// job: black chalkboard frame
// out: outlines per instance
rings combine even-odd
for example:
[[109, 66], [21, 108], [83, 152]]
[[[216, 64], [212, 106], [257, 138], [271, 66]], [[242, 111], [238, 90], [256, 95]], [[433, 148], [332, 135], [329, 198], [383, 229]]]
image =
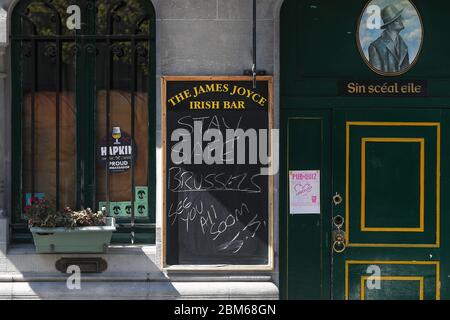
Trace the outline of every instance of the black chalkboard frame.
[[[253, 81], [253, 78], [248, 76], [162, 76], [161, 83], [162, 126], [161, 130], [162, 162], [162, 206], [163, 212], [161, 222], [161, 269], [168, 271], [274, 271], [274, 176], [268, 177], [268, 232], [268, 263], [255, 265], [237, 264], [222, 264], [218, 265], [206, 264], [184, 265], [171, 265], [167, 264], [167, 238], [168, 234], [166, 216], [167, 218], [167, 207], [166, 203], [167, 189], [167, 183], [166, 179], [167, 175], [167, 121], [167, 85], [171, 82], [206, 82], [217, 81], [244, 82]], [[273, 100], [273, 76], [257, 76], [257, 82], [267, 82], [268, 92], [268, 130], [274, 129]], [[269, 154], [272, 154], [272, 145], [269, 141]]]

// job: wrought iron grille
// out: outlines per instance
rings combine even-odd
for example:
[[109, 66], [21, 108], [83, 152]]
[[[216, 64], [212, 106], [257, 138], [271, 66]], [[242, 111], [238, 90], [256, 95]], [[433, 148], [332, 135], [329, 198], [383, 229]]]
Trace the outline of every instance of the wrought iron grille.
[[[20, 1], [13, 11], [11, 39], [13, 68], [13, 205], [16, 213], [14, 221], [16, 226], [23, 226], [23, 209], [27, 204], [27, 197], [24, 192], [24, 185], [29, 186], [28, 194], [37, 195], [37, 178], [42, 173], [37, 165], [39, 161], [37, 127], [42, 120], [42, 111], [54, 118], [54, 135], [55, 156], [52, 171], [55, 175], [54, 200], [57, 208], [61, 209], [67, 204], [61, 199], [62, 171], [61, 157], [66, 151], [67, 138], [63, 141], [67, 124], [61, 115], [66, 112], [68, 96], [74, 99], [76, 136], [75, 172], [64, 171], [63, 176], [72, 174], [76, 176], [75, 206], [96, 208], [100, 200], [104, 200], [109, 210], [111, 199], [111, 173], [108, 167], [111, 155], [108, 151], [105, 178], [99, 179], [96, 152], [99, 142], [98, 128], [103, 126], [108, 148], [113, 143], [111, 135], [112, 119], [114, 115], [113, 98], [115, 91], [127, 92], [131, 141], [135, 141], [138, 98], [145, 92], [148, 106], [147, 120], [148, 190], [153, 189], [155, 181], [154, 169], [154, 114], [153, 110], [155, 81], [154, 58], [154, 10], [149, 0], [109, 1], [80, 0], [76, 1], [58, 0]], [[135, 228], [140, 225], [147, 226], [155, 221], [152, 209], [153, 194], [149, 192], [147, 209], [149, 214], [145, 217], [135, 218], [136, 178], [135, 165], [130, 165], [129, 176], [131, 180], [131, 206], [130, 217], [123, 219], [123, 227], [130, 231], [131, 241], [135, 241]], [[65, 24], [71, 15], [66, 9], [75, 3], [81, 10], [81, 29], [69, 30]], [[99, 119], [99, 108], [97, 96], [100, 89], [106, 93], [103, 119]], [[52, 105], [42, 108], [42, 91], [51, 96]], [[105, 199], [97, 199], [100, 179], [106, 192]], [[131, 163], [137, 160], [133, 152]], [[29, 107], [29, 116], [24, 116]], [[29, 175], [24, 174], [25, 166]]]

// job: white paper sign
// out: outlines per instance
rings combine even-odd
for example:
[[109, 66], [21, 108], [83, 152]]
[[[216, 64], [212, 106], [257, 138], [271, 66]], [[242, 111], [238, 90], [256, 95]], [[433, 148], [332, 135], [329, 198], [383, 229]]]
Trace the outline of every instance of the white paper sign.
[[320, 214], [320, 170], [306, 170], [304, 171], [289, 171], [290, 214]]

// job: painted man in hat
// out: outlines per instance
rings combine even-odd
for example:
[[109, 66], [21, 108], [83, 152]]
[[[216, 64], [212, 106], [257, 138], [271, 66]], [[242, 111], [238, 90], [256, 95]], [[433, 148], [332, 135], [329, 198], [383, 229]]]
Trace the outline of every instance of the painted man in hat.
[[399, 34], [404, 28], [404, 26], [401, 15], [404, 9], [399, 9], [393, 5], [387, 5], [381, 12], [381, 17], [384, 24], [380, 27], [384, 30], [380, 37], [370, 44], [369, 49], [369, 62], [374, 68], [382, 72], [389, 73], [393, 73], [400, 72], [409, 67], [410, 63], [409, 59], [408, 46]]

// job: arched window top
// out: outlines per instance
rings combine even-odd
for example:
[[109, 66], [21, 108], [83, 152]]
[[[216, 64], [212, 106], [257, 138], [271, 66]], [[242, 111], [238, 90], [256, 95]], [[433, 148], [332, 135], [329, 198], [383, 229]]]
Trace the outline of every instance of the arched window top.
[[[129, 0], [125, 1], [95, 0], [79, 0], [74, 2], [73, 0], [21, 0], [14, 8], [12, 15], [12, 36], [19, 36], [30, 35], [46, 36], [91, 34], [100, 35], [151, 35], [151, 24], [154, 20], [155, 14], [151, 1], [147, 0]], [[79, 25], [80, 29], [76, 30], [67, 27], [67, 21], [80, 21]], [[78, 6], [80, 14], [79, 15], [68, 9], [74, 6]]]

